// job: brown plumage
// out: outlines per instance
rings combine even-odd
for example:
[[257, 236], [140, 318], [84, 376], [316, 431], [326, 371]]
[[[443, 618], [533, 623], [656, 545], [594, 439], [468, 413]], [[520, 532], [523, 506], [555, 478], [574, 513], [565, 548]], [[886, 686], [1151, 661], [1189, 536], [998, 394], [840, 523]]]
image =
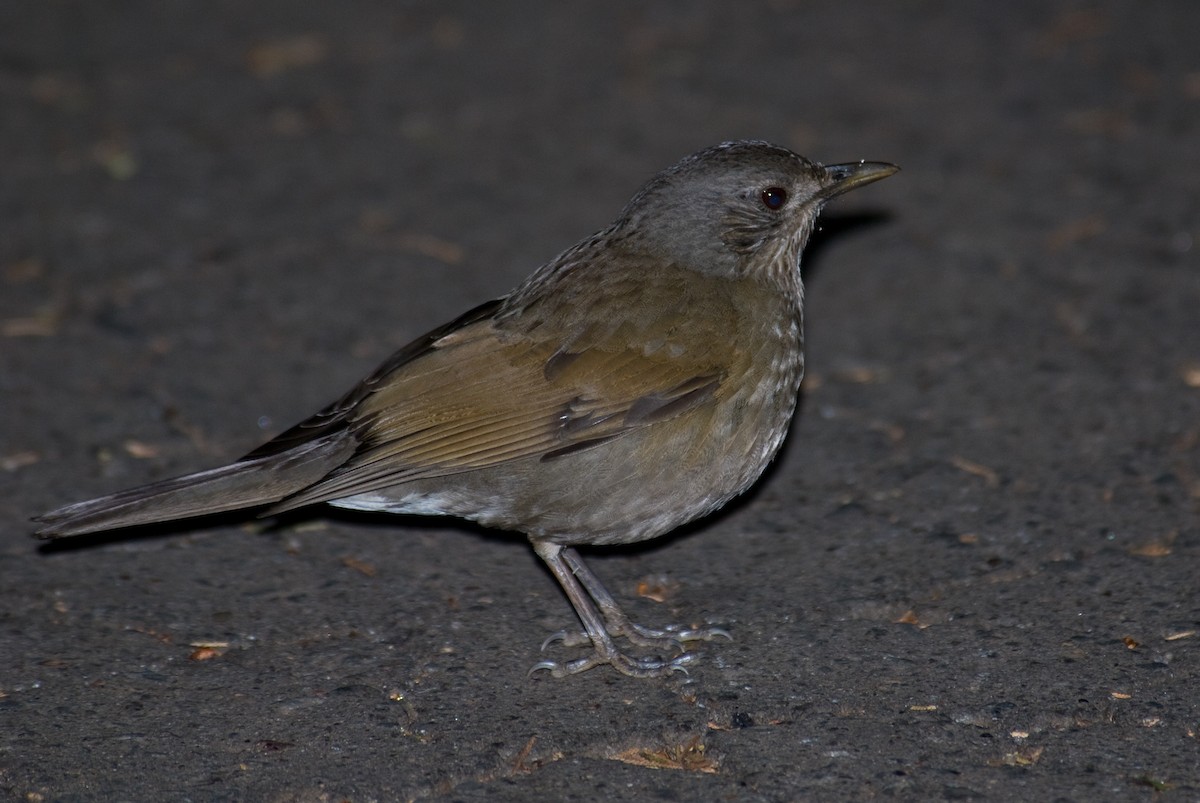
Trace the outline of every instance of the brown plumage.
[[614, 635], [656, 651], [678, 649], [683, 642], [723, 635], [723, 630], [643, 629], [629, 621], [574, 549], [578, 545], [627, 543], [655, 537], [721, 506], [754, 483], [779, 448], [789, 426], [803, 369], [802, 294], [798, 259], [821, 208], [830, 197], [896, 172], [891, 164], [863, 163], [822, 167], [779, 147], [760, 142], [730, 142], [693, 155], [652, 179], [612, 225], [548, 262], [507, 297], [482, 305], [401, 349], [342, 399], [230, 465], [58, 509], [41, 517], [40, 537], [54, 538], [250, 507], [276, 512], [320, 502], [366, 510], [457, 516], [525, 533], [558, 579], [584, 624], [586, 635], [563, 640], [569, 644], [592, 643], [595, 652], [574, 662], [537, 664], [559, 676], [606, 663], [629, 675], [648, 676], [680, 669], [693, 659], [687, 652], [670, 659], [629, 657], [616, 649]]

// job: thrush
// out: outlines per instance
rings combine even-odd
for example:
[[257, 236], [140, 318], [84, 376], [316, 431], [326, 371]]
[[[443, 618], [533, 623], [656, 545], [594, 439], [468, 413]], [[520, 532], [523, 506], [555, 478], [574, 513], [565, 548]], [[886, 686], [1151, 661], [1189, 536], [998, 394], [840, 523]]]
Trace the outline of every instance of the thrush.
[[[545, 660], [533, 667], [561, 677], [606, 664], [630, 676], [656, 676], [682, 669], [695, 660], [685, 645], [727, 634], [718, 628], [644, 627], [632, 622], [577, 552], [581, 546], [625, 544], [654, 538], [719, 508], [754, 483], [778, 451], [792, 419], [804, 367], [800, 255], [824, 203], [843, 192], [892, 175], [898, 167], [873, 161], [822, 166], [774, 144], [735, 140], [698, 152], [653, 177], [610, 225], [546, 263], [509, 294], [471, 310], [400, 349], [342, 398], [231, 464], [64, 507], [39, 517], [41, 538], [56, 538], [247, 508], [262, 508], [265, 515], [322, 502], [354, 510], [453, 516], [525, 534], [561, 586], [584, 627], [581, 634], [551, 636], [569, 645], [591, 645], [586, 656], [563, 662]], [[618, 637], [638, 648], [632, 656], [617, 646]]]

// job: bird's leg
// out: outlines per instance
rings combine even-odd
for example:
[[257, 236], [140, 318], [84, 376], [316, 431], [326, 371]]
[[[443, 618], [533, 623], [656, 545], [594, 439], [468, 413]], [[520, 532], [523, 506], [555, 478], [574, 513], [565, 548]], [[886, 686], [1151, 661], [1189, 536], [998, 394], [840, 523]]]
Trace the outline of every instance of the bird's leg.
[[585, 632], [578, 637], [571, 637], [564, 634], [552, 636], [542, 647], [557, 639], [570, 646], [591, 643], [595, 652], [590, 656], [565, 663], [546, 661], [536, 664], [530, 672], [545, 669], [557, 678], [578, 673], [602, 664], [609, 664], [621, 673], [636, 677], [660, 676], [675, 671], [686, 671], [685, 666], [693, 662], [694, 655], [684, 652], [669, 660], [654, 658], [634, 658], [620, 652], [613, 640], [613, 636], [622, 636], [640, 646], [681, 650], [683, 641], [726, 635], [723, 631], [666, 630], [660, 631], [643, 628], [630, 622], [596, 576], [588, 570], [575, 550], [551, 543], [535, 541], [533, 547], [556, 577], [582, 622]]
[[631, 621], [595, 574], [586, 565], [575, 548], [563, 548], [562, 557], [599, 608], [605, 619], [607, 632], [614, 636], [622, 636], [635, 645], [663, 649], [670, 647], [683, 651], [685, 642], [696, 641], [709, 641], [718, 637], [733, 639], [725, 629], [712, 627], [691, 629], [676, 624], [666, 625], [662, 629], [648, 628]]

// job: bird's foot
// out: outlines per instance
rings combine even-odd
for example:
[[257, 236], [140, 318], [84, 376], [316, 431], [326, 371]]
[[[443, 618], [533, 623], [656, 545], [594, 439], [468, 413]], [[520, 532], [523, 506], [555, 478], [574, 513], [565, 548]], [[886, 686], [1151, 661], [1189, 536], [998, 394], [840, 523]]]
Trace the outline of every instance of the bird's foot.
[[[620, 651], [610, 639], [597, 644], [593, 653], [585, 657], [565, 662], [545, 660], [534, 665], [529, 671], [530, 675], [543, 670], [548, 671], [553, 677], [560, 678], [580, 673], [597, 666], [608, 665], [625, 675], [639, 678], [662, 677], [678, 671], [687, 674], [686, 667], [695, 662], [696, 657], [693, 653], [683, 652], [669, 659], [630, 656]], [[585, 643], [591, 643], [585, 636]]]
[[[626, 620], [616, 622], [606, 620], [606, 630], [613, 638], [623, 638], [636, 646], [651, 649], [685, 652], [687, 642], [700, 641], [710, 641], [720, 637], [732, 641], [732, 637], [728, 631], [718, 627], [690, 628], [675, 624], [667, 625], [660, 629], [646, 627]], [[567, 647], [576, 647], [592, 644], [592, 638], [584, 630], [574, 631], [561, 630], [549, 636], [541, 646], [542, 651], [555, 644]]]
[[[695, 655], [686, 651], [685, 644], [695, 641], [708, 641], [718, 637], [731, 638], [728, 632], [717, 627], [693, 628], [673, 625], [658, 629], [641, 626], [631, 621], [598, 579], [584, 564], [575, 549], [546, 542], [533, 541], [534, 547], [560, 583], [576, 611], [584, 628], [582, 632], [561, 631], [550, 636], [542, 645], [543, 651], [553, 643], [568, 647], [592, 646], [592, 655], [568, 662], [542, 661], [531, 668], [530, 673], [546, 669], [555, 677], [574, 675], [600, 665], [609, 665], [623, 674], [634, 677], [661, 677], [677, 671], [686, 672], [686, 667], [696, 661]], [[675, 657], [632, 657], [620, 651], [614, 642], [618, 637], [641, 649]]]
[[[548, 637], [542, 645], [543, 651], [553, 644], [568, 647], [591, 646], [595, 647], [593, 655], [567, 662], [542, 661], [531, 668], [530, 674], [542, 670], [549, 671], [553, 677], [563, 677], [579, 673], [600, 665], [609, 665], [623, 674], [634, 677], [656, 677], [665, 676], [677, 671], [687, 674], [686, 667], [696, 662], [696, 654], [685, 651], [686, 642], [707, 641], [720, 637], [732, 640], [728, 632], [720, 628], [688, 628], [678, 625], [669, 625], [661, 629], [648, 628], [624, 619], [619, 622], [606, 621], [606, 635], [596, 640], [583, 631], [560, 631]], [[612, 639], [620, 637], [637, 647], [675, 654], [672, 658], [642, 657], [630, 656], [620, 651]]]

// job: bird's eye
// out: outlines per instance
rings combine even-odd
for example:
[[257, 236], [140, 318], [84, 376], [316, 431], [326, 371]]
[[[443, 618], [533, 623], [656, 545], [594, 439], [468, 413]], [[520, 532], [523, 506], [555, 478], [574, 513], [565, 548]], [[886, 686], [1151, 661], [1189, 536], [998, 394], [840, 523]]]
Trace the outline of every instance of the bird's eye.
[[778, 187], [770, 187], [763, 190], [760, 197], [762, 202], [768, 209], [777, 210], [783, 207], [787, 200], [788, 196], [786, 189]]

